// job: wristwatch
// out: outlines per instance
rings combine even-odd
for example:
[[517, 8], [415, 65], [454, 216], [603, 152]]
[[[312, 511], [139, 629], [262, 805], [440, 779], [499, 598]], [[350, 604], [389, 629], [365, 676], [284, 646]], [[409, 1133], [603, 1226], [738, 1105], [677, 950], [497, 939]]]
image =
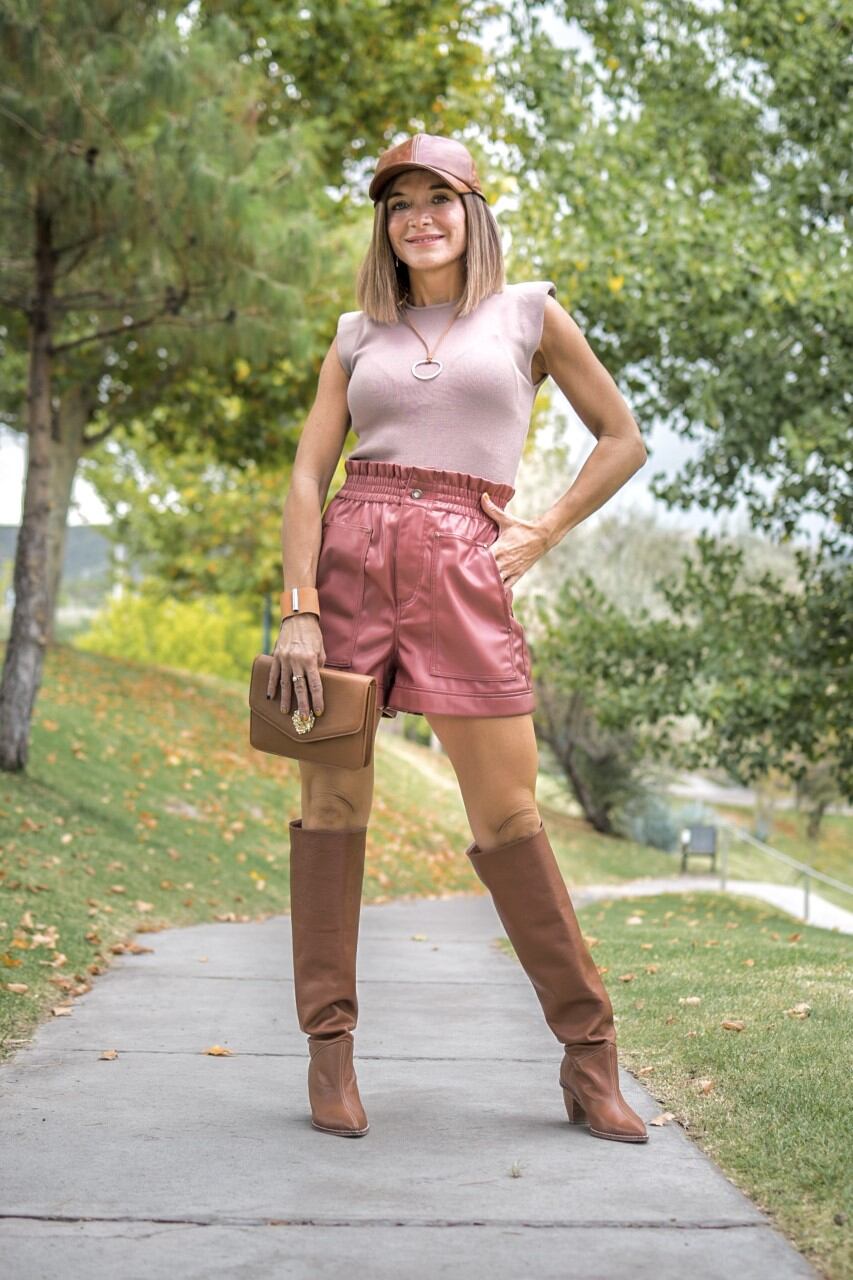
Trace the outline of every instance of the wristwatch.
[[294, 587], [280, 594], [281, 621], [294, 614], [300, 613], [313, 613], [320, 617], [319, 593], [315, 587]]

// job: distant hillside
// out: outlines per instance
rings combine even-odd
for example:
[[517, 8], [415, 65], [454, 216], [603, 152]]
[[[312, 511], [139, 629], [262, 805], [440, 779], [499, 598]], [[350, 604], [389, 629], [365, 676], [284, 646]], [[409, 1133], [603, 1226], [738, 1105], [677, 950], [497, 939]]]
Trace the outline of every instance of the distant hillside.
[[[63, 584], [102, 578], [112, 571], [110, 567], [112, 544], [101, 531], [105, 526], [91, 525], [87, 526], [70, 526], [67, 531], [63, 573]], [[0, 525], [0, 571], [6, 562], [14, 559], [17, 543], [18, 525]]]

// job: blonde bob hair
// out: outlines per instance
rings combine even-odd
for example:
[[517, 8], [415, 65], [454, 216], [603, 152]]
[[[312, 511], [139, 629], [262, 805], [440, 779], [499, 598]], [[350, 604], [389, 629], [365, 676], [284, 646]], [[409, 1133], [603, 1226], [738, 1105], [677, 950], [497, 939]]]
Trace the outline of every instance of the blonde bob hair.
[[[399, 320], [400, 309], [408, 301], [409, 279], [408, 265], [401, 261], [398, 267], [387, 231], [387, 200], [384, 196], [376, 202], [371, 243], [358, 273], [356, 290], [359, 308], [376, 323], [393, 324]], [[468, 314], [485, 298], [505, 288], [505, 269], [499, 228], [489, 206], [481, 196], [473, 192], [458, 193], [463, 203], [466, 217], [466, 249], [462, 256], [465, 270], [465, 284], [455, 312], [458, 317]], [[388, 183], [385, 190], [390, 190], [392, 183]]]

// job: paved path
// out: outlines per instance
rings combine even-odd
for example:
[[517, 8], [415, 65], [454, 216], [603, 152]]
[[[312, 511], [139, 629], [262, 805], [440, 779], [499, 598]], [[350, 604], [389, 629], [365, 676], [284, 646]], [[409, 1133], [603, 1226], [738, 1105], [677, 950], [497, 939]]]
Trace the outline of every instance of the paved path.
[[[363, 907], [359, 960], [360, 1023], [356, 1041], [356, 1067], [372, 1130], [360, 1140], [320, 1134], [310, 1126], [306, 1089], [307, 1047], [296, 1021], [291, 978], [289, 916], [248, 924], [210, 924], [138, 936], [153, 953], [121, 956], [66, 1017], [50, 1019], [0, 1072], [0, 1251], [9, 1277], [72, 1280], [229, 1277], [370, 1280], [412, 1278], [625, 1280], [815, 1278], [809, 1265], [675, 1124], [652, 1129], [645, 1146], [604, 1141], [568, 1124], [557, 1079], [561, 1053], [522, 969], [491, 943], [502, 932], [489, 896], [465, 895], [441, 901], [413, 900]], [[623, 1070], [624, 1094], [647, 1122], [663, 1109], [653, 1096]], [[233, 1049], [231, 1058], [203, 1054], [215, 1042]], [[119, 1051], [112, 1062], [98, 1057], [110, 1047]]]
[[[720, 877], [711, 875], [692, 875], [667, 878], [646, 878], [614, 884], [588, 885], [572, 890], [574, 896], [579, 896], [581, 892], [590, 900], [594, 899], [700, 891], [720, 892]], [[758, 898], [802, 920], [804, 901], [803, 888], [770, 882], [756, 882], [736, 880], [729, 878], [726, 892]], [[813, 892], [810, 896], [808, 924], [849, 934], [853, 933], [853, 914]]]

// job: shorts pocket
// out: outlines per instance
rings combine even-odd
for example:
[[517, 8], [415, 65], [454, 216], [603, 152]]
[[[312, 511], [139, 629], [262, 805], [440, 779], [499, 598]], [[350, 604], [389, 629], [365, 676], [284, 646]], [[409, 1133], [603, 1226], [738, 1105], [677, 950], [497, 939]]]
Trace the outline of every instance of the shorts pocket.
[[475, 680], [515, 680], [518, 674], [515, 663], [510, 605], [498, 563], [486, 544], [469, 537], [437, 531], [433, 534], [430, 580], [431, 636], [430, 671], [434, 675]]
[[322, 524], [322, 539], [318, 562], [316, 581], [321, 612], [320, 623], [327, 666], [349, 666], [352, 662], [362, 611], [366, 576], [365, 565], [372, 532], [370, 527], [333, 521]]

